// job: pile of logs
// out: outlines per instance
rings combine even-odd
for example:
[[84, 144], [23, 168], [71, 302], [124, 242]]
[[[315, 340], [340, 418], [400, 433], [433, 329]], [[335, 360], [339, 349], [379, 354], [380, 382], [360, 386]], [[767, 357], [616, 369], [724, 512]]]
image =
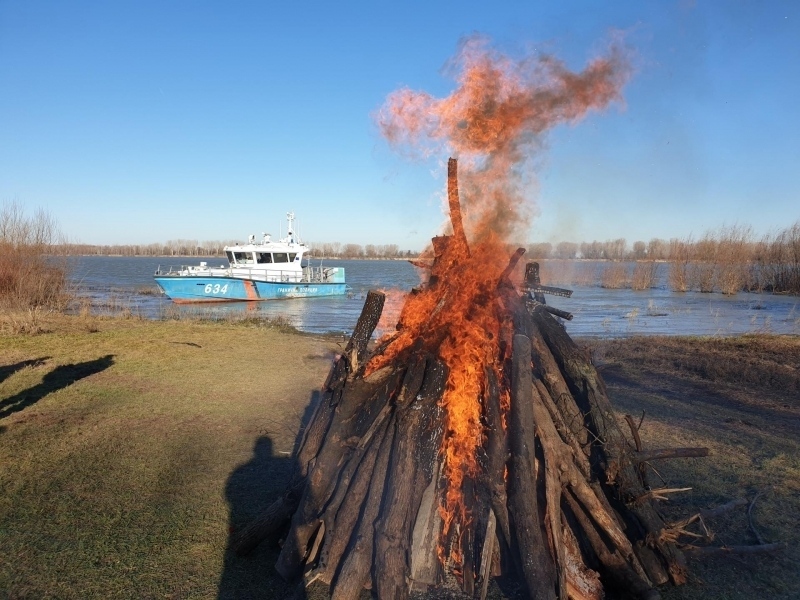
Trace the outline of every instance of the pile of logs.
[[[613, 412], [604, 384], [587, 353], [575, 344], [542, 298], [537, 269], [530, 264], [523, 296], [509, 281], [508, 274], [522, 252], [516, 252], [507, 271], [489, 285], [492, 305], [505, 325], [495, 369], [486, 369], [483, 393], [473, 401], [480, 403], [484, 437], [479, 452], [480, 475], [464, 482], [462, 490], [471, 518], [443, 534], [441, 506], [445, 487], [440, 450], [446, 431], [441, 403], [449, 368], [431, 346], [419, 343], [375, 371], [367, 367], [371, 359], [385, 352], [392, 338], [370, 348], [370, 339], [381, 315], [385, 295], [371, 291], [349, 344], [334, 364], [296, 452], [297, 471], [285, 494], [276, 500], [265, 515], [241, 533], [235, 550], [244, 555], [265, 537], [281, 535], [283, 544], [276, 566], [279, 575], [304, 587], [316, 581], [329, 584], [333, 600], [354, 600], [367, 587], [380, 599], [402, 599], [415, 592], [455, 587], [468, 598], [485, 598], [490, 581], [497, 576], [513, 579], [526, 598], [595, 600], [613, 589], [634, 598], [658, 599], [657, 585], [686, 582], [686, 562], [676, 543], [678, 531], [661, 516], [655, 502], [676, 490], [652, 488], [647, 480], [647, 460], [682, 456], [705, 456], [705, 448], [644, 450], [634, 420], [629, 418], [630, 442]], [[430, 286], [447, 285], [448, 236], [437, 237]], [[452, 200], [456, 183], [454, 161], [449, 182]], [[454, 235], [459, 235], [460, 223], [454, 222]], [[451, 203], [451, 218], [459, 212]]]

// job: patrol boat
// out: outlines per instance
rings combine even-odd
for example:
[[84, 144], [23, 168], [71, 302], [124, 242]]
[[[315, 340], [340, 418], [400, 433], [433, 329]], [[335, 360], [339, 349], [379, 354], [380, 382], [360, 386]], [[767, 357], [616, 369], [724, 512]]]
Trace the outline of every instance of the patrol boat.
[[290, 298], [300, 298], [345, 295], [348, 290], [345, 280], [345, 271], [343, 267], [303, 266], [303, 256], [311, 249], [294, 236], [294, 213], [287, 214], [288, 225], [287, 236], [275, 242], [271, 241], [269, 234], [264, 234], [261, 241], [257, 242], [254, 235], [249, 236], [248, 244], [229, 246], [224, 248], [229, 265], [209, 266], [207, 262], [200, 262], [199, 266], [158, 267], [154, 276], [156, 284], [176, 303], [216, 302], [225, 301], [257, 301]]

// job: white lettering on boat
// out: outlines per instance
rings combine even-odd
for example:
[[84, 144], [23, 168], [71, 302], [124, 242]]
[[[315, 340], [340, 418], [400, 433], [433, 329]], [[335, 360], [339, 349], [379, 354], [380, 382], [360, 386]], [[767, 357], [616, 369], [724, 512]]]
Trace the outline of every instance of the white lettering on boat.
[[228, 284], [222, 285], [218, 283], [214, 284], [208, 283], [204, 288], [204, 292], [207, 294], [223, 294], [227, 293], [228, 288]]

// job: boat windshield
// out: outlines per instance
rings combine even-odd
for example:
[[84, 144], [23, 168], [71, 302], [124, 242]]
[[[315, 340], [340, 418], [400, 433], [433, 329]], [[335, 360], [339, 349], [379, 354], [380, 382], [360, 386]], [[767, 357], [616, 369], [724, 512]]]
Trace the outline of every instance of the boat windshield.
[[288, 255], [287, 253], [274, 253], [273, 256], [273, 262], [278, 263], [285, 263], [289, 262]]
[[297, 255], [296, 253], [289, 253], [289, 262], [294, 262]]
[[267, 252], [256, 252], [257, 263], [260, 264], [272, 263], [272, 257], [271, 253]]
[[233, 252], [231, 251], [226, 251], [226, 255], [229, 262], [230, 263], [234, 263], [234, 259]]
[[253, 259], [251, 254], [247, 252], [233, 252], [237, 264], [253, 264]]

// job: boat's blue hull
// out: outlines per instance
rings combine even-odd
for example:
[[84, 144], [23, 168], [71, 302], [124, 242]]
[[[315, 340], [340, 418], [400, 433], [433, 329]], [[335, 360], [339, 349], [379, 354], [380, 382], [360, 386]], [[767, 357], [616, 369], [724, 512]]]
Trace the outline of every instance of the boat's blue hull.
[[227, 277], [179, 276], [156, 276], [155, 280], [167, 296], [177, 303], [213, 302], [228, 301], [255, 301], [294, 298], [319, 297], [342, 295], [347, 294], [347, 286], [344, 282], [326, 283], [294, 283], [268, 282]]

